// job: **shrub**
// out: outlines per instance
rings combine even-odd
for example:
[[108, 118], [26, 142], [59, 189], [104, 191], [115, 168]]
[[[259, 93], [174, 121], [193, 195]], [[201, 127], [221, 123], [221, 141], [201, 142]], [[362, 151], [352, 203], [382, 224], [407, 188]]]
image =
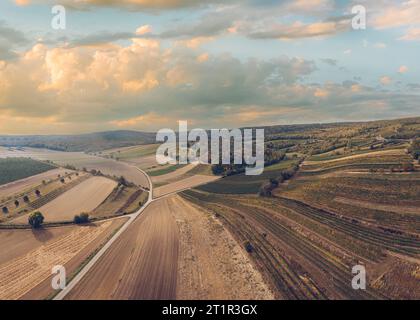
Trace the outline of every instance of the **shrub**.
[[38, 189], [36, 190], [35, 191], [36, 196], [38, 196], [38, 198], [41, 194], [41, 193]]
[[254, 248], [250, 242], [246, 242], [245, 247], [245, 248], [248, 253], [252, 253], [254, 250]]
[[118, 179], [118, 184], [121, 186], [126, 186], [128, 185], [126, 180], [124, 176], [120, 176]]
[[16, 207], [18, 207], [20, 203], [19, 203], [18, 199], [17, 201], [16, 199], [14, 203]]
[[89, 221], [89, 214], [85, 213], [81, 213], [80, 215], [76, 215], [74, 218], [74, 223], [79, 224], [88, 223]]
[[24, 202], [29, 202], [29, 198], [26, 194], [23, 198]]
[[44, 217], [41, 212], [38, 211], [31, 214], [30, 215], [28, 219], [28, 223], [35, 229], [40, 228], [44, 221]]
[[408, 172], [416, 171], [415, 170], [415, 168], [413, 164], [411, 163], [404, 163], [402, 166], [403, 171]]
[[8, 209], [5, 205], [2, 209], [3, 213], [6, 214], [8, 213]]

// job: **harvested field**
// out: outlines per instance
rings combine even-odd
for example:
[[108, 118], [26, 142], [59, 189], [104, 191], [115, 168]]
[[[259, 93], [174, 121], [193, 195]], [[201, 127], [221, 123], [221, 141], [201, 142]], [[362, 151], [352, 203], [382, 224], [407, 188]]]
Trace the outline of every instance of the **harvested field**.
[[154, 154], [152, 155], [144, 156], [136, 158], [132, 158], [124, 159], [122, 161], [135, 166], [141, 169], [145, 170], [149, 170], [157, 168], [161, 167], [160, 166], [156, 160], [156, 155]]
[[2, 255], [0, 257], [0, 300], [5, 299], [44, 299], [52, 293], [51, 282], [52, 277], [51, 272], [52, 267], [56, 265], [64, 265], [68, 276], [72, 275], [86, 258], [105, 241], [107, 237], [123, 223], [124, 219], [118, 219], [101, 223], [97, 223], [86, 226], [71, 226], [33, 230], [0, 230], [0, 243]]
[[126, 160], [139, 158], [147, 156], [155, 155], [156, 151], [160, 144], [149, 144], [147, 145], [142, 145], [119, 148], [106, 150], [100, 153], [104, 156], [110, 157], [117, 158], [121, 160]]
[[48, 181], [48, 180], [57, 178], [58, 175], [64, 175], [65, 172], [72, 172], [69, 170], [60, 168], [51, 170], [38, 174], [22, 179], [0, 186], [0, 199], [8, 197], [18, 193], [23, 193], [25, 190], [37, 185], [41, 184], [43, 180]]
[[187, 165], [179, 168], [169, 173], [161, 175], [153, 176], [153, 174], [151, 178], [153, 183], [158, 184], [160, 184], [171, 181], [174, 181], [181, 178], [187, 173], [191, 170], [194, 169], [197, 164], [189, 164]]
[[66, 299], [150, 299], [176, 299], [176, 294], [179, 239], [178, 228], [174, 217], [170, 199], [166, 198], [154, 202], [144, 211], [112, 245], [80, 282], [67, 294]]
[[[317, 175], [309, 179], [295, 179], [289, 185], [278, 188], [273, 194], [293, 199], [340, 214], [349, 218], [359, 220], [371, 224], [402, 231], [420, 232], [420, 220], [418, 211], [420, 192], [420, 179], [410, 179], [411, 175], [374, 175], [367, 173], [363, 175], [355, 175], [343, 177], [326, 177], [319, 180]], [[350, 199], [343, 201], [339, 199]]]
[[405, 155], [405, 153], [403, 149], [388, 149], [390, 150], [372, 151], [367, 151], [355, 154], [349, 155], [344, 155], [338, 158], [331, 159], [325, 160], [317, 160], [313, 161], [309, 160], [305, 161], [305, 164], [319, 164], [319, 165], [323, 164], [343, 161], [356, 159], [363, 158], [378, 157], [382, 157], [388, 155], [394, 155], [401, 156]]
[[115, 188], [105, 201], [89, 214], [93, 217], [107, 217], [124, 214], [128, 213], [128, 214], [132, 213], [136, 211], [140, 208], [140, 203], [144, 204], [147, 200], [149, 193], [137, 187], [132, 187], [120, 186]]
[[[116, 181], [103, 177], [91, 177], [71, 189], [38, 209], [44, 216], [46, 222], [50, 222], [69, 221], [73, 220], [74, 216], [83, 212], [89, 212], [93, 210], [103, 202], [117, 185]], [[27, 223], [27, 215], [12, 220], [15, 223]]]
[[171, 196], [153, 202], [116, 241], [66, 297], [66, 299], [182, 299], [186, 298], [197, 299], [271, 299], [273, 296], [262, 280], [261, 275], [257, 272], [234, 240], [212, 216], [195, 208], [177, 196]]
[[391, 149], [389, 150], [372, 152], [354, 155], [336, 159], [321, 161], [305, 161], [302, 165], [302, 170], [309, 172], [321, 172], [327, 170], [336, 170], [350, 167], [359, 168], [375, 168], [375, 167], [382, 168], [394, 167], [402, 164], [403, 163], [412, 163], [412, 158], [401, 149]]
[[384, 211], [393, 212], [401, 214], [407, 213], [416, 214], [420, 214], [420, 202], [415, 206], [404, 206], [388, 204], [375, 203], [373, 202], [353, 199], [342, 197], [337, 197], [333, 200], [340, 203], [352, 205], [364, 208]]
[[157, 198], [169, 194], [174, 193], [190, 188], [194, 187], [214, 181], [218, 180], [221, 177], [213, 176], [196, 175], [196, 176], [189, 177], [175, 182], [170, 184], [159, 187], [154, 189], [154, 197]]
[[177, 195], [171, 199], [171, 206], [180, 230], [180, 248], [178, 270], [177, 292], [176, 298], [181, 300], [190, 299], [249, 299], [253, 300], [264, 299], [274, 299], [273, 295], [264, 282], [260, 274], [251, 263], [244, 250], [212, 215], [204, 210], [199, 209]]
[[[376, 276], [369, 278], [370, 285], [366, 292], [354, 291], [351, 287], [351, 267], [360, 263], [365, 265], [370, 276], [377, 275], [381, 266], [388, 265], [388, 257], [398, 255], [402, 260], [411, 261], [420, 257], [420, 243], [417, 235], [394, 232], [389, 228], [364, 223], [356, 219], [350, 219], [324, 209], [310, 206], [298, 201], [281, 198], [269, 198], [220, 195], [191, 190], [181, 193], [185, 198], [213, 211], [240, 243], [249, 244], [252, 249], [249, 254], [275, 293], [277, 298], [295, 299], [379, 299], [388, 297], [399, 298], [409, 295], [402, 291], [394, 290], [387, 284], [379, 288], [375, 283]], [[393, 267], [393, 274], [397, 276], [401, 263]], [[420, 289], [418, 285], [410, 285], [410, 292]], [[406, 282], [411, 276], [406, 275]], [[416, 278], [411, 277], [411, 282]]]
[[8, 151], [9, 154], [15, 154], [15, 156], [30, 157], [42, 160], [49, 160], [62, 166], [64, 166], [68, 164], [73, 166], [80, 170], [85, 168], [89, 171], [93, 169], [98, 170], [107, 175], [114, 176], [124, 176], [129, 181], [144, 187], [149, 187], [147, 177], [135, 167], [129, 164], [123, 162], [91, 155], [79, 152], [67, 152], [53, 151], [44, 149], [26, 148], [23, 150]]
[[[71, 171], [66, 174], [58, 176], [26, 190], [24, 192], [16, 194], [11, 197], [2, 200], [1, 206], [3, 208], [3, 215], [1, 221], [8, 222], [16, 218], [21, 217], [33, 211], [38, 209], [56, 198], [90, 177], [88, 173]], [[7, 208], [7, 213], [4, 212], [4, 208]], [[36, 194], [38, 190], [39, 194]], [[16, 205], [17, 201], [19, 205]]]

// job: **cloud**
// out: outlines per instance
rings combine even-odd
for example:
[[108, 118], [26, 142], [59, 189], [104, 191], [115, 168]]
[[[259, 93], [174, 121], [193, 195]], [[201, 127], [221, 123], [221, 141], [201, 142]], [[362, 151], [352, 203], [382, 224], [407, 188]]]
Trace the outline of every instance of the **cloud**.
[[291, 24], [275, 24], [270, 27], [266, 27], [260, 30], [252, 30], [246, 33], [248, 37], [255, 39], [283, 39], [281, 40], [315, 37], [320, 37], [333, 35], [350, 29], [351, 23], [350, 25], [348, 17], [343, 17], [342, 19], [332, 20], [328, 20], [320, 22], [308, 23], [304, 23], [297, 21]]
[[19, 6], [24, 6], [29, 4], [30, 2], [30, 0], [15, 0], [15, 3]]
[[149, 25], [144, 25], [137, 28], [137, 29], [135, 33], [137, 34], [135, 35], [144, 35], [152, 32], [152, 27]]
[[378, 42], [374, 44], [373, 47], [379, 49], [385, 49], [387, 47], [385, 43], [379, 42]]
[[403, 65], [399, 67], [398, 72], [400, 73], [404, 73], [408, 72], [408, 67], [404, 65]]
[[28, 41], [22, 32], [8, 26], [4, 21], [0, 20], [0, 60], [9, 60], [17, 57], [16, 49], [20, 46], [26, 44]]
[[373, 19], [373, 25], [378, 29], [383, 29], [390, 28], [401, 27], [419, 24], [420, 6], [420, 0], [410, 0], [408, 1], [403, 1], [396, 4], [385, 6], [379, 12]]
[[321, 59], [321, 61], [331, 66], [337, 66], [338, 62], [338, 60], [329, 58], [324, 58], [326, 59]]
[[[155, 129], [159, 123], [150, 121], [141, 122], [139, 116], [150, 114], [170, 116], [174, 119], [187, 117], [201, 119], [210, 119], [212, 114], [218, 116], [218, 111], [229, 105], [232, 113], [239, 108], [250, 103], [257, 105], [272, 105], [274, 96], [280, 94], [279, 87], [292, 85], [301, 78], [313, 72], [315, 66], [313, 62], [297, 58], [280, 57], [269, 61], [253, 59], [243, 62], [227, 54], [211, 56], [207, 53], [197, 54], [196, 50], [185, 47], [162, 48], [159, 41], [148, 39], [132, 39], [130, 45], [124, 46], [116, 45], [109, 47], [75, 47], [53, 48], [40, 44], [21, 54], [20, 58], [3, 66], [0, 71], [0, 112], [14, 118], [39, 119], [48, 118], [58, 125], [51, 128], [69, 128], [73, 125], [73, 130], [95, 125], [109, 128], [123, 124], [130, 119], [132, 125], [138, 124], [144, 129]], [[61, 127], [57, 124], [67, 124]]]
[[167, 117], [151, 112], [144, 115], [137, 116], [127, 119], [119, 120], [115, 120], [108, 122], [112, 125], [121, 128], [126, 128], [144, 126], [148, 124], [149, 123], [163, 127], [166, 125], [173, 125], [173, 120]]
[[392, 78], [391, 78], [388, 76], [382, 76], [380, 79], [380, 83], [383, 85], [388, 85], [392, 83]]
[[420, 28], [412, 28], [408, 30], [407, 31], [403, 36], [399, 38], [399, 40], [412, 41], [420, 41]]
[[[72, 0], [62, 0], [60, 4], [76, 9], [87, 9], [93, 7], [98, 7], [102, 6], [107, 7], [119, 7], [131, 10], [154, 9], [152, 10], [171, 9], [176, 9], [188, 7], [194, 7], [205, 6], [214, 3], [224, 3], [235, 2], [237, 1], [223, 0], [214, 0], [206, 1], [206, 3], [194, 0], [80, 0], [76, 1]], [[56, 0], [15, 0], [16, 5], [43, 4], [48, 4], [52, 5], [56, 4]]]

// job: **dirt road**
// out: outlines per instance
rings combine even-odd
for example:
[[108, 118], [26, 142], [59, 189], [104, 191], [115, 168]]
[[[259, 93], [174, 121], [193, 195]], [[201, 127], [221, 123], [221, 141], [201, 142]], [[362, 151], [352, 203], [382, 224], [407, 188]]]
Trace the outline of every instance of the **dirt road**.
[[178, 228], [169, 204], [171, 198], [166, 198], [151, 203], [146, 209], [116, 240], [74, 288], [66, 295], [65, 299], [174, 299], [176, 295], [178, 248]]

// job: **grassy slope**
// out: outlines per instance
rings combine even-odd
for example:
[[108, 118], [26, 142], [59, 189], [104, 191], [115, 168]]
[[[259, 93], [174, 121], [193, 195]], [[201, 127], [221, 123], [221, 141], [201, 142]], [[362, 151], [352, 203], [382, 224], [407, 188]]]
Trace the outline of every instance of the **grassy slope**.
[[41, 162], [26, 158], [7, 158], [5, 159], [0, 159], [0, 185], [4, 184], [21, 179], [47, 171], [56, 168], [49, 164]]
[[288, 168], [290, 168], [297, 163], [298, 160], [286, 160], [265, 168], [263, 173], [260, 175], [254, 176], [242, 174], [235, 175], [226, 177], [217, 181], [198, 187], [197, 189], [208, 192], [218, 193], [225, 194], [256, 194], [259, 190], [262, 184], [266, 182], [271, 178], [278, 178], [280, 172]]

